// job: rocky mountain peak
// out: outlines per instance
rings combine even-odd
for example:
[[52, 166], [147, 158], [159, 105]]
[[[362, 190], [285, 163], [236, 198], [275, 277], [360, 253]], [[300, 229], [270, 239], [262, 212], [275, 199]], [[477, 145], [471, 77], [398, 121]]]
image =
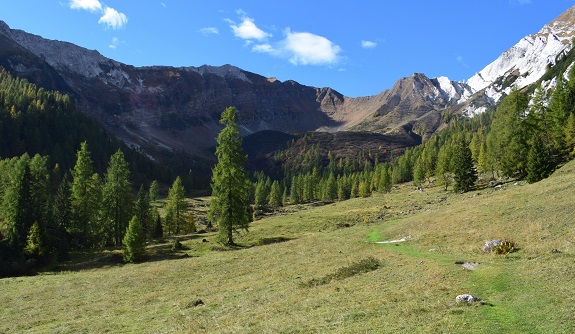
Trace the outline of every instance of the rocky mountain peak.
[[570, 51], [572, 47], [571, 39], [575, 34], [575, 5], [550, 23], [546, 25], [537, 33], [524, 37], [514, 46], [505, 52], [493, 62], [469, 79], [467, 83], [475, 92], [485, 89], [486, 95], [494, 102], [498, 101], [503, 95], [509, 93], [513, 85], [522, 88], [535, 82], [544, 75], [548, 67], [554, 65], [560, 56]]

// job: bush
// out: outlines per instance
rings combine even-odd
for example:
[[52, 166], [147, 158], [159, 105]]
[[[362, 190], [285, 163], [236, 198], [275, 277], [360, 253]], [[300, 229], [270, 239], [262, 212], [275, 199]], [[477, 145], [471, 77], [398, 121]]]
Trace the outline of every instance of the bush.
[[499, 255], [503, 255], [515, 252], [519, 249], [518, 248], [515, 242], [510, 240], [505, 239], [501, 242], [495, 246], [493, 248], [493, 252], [494, 252]]

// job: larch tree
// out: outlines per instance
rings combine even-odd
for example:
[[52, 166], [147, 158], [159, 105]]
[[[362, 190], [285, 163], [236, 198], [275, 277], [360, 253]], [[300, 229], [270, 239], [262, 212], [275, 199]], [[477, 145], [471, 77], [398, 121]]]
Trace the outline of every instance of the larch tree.
[[96, 222], [100, 205], [100, 183], [99, 185], [97, 174], [93, 173], [92, 161], [90, 157], [90, 153], [86, 142], [82, 142], [80, 150], [77, 153], [77, 160], [72, 173], [73, 178], [71, 188], [70, 198], [72, 214], [72, 222], [69, 232], [71, 233], [72, 243], [78, 247], [88, 247], [95, 236], [97, 227]]
[[244, 168], [247, 158], [242, 149], [242, 141], [237, 123], [237, 110], [233, 107], [229, 107], [222, 113], [220, 121], [224, 126], [217, 138], [216, 156], [218, 161], [212, 172], [212, 197], [208, 214], [209, 219], [213, 224], [218, 226], [221, 240], [230, 246], [234, 245], [233, 236], [234, 231], [248, 230], [250, 219], [248, 211], [250, 198], [249, 193], [250, 187], [248, 175]]
[[145, 246], [145, 239], [141, 224], [136, 216], [133, 216], [129, 223], [128, 227], [122, 241], [123, 247], [123, 258], [124, 262], [131, 263], [138, 262], [144, 259], [146, 255]]
[[180, 234], [186, 222], [187, 218], [186, 214], [187, 208], [187, 204], [185, 196], [185, 189], [179, 176], [178, 175], [169, 190], [166, 206], [166, 226], [168, 229], [168, 234]]
[[130, 175], [128, 165], [121, 150], [119, 150], [111, 157], [102, 189], [102, 211], [101, 216], [104, 234], [104, 240], [108, 241], [112, 240], [115, 245], [120, 245], [132, 215], [133, 203], [133, 199], [131, 187], [129, 179]]

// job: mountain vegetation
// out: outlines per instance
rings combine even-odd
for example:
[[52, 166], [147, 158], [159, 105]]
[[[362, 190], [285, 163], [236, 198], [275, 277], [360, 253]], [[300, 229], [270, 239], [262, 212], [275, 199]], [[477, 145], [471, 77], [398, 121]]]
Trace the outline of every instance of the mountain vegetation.
[[[129, 75], [145, 72], [157, 81], [169, 68], [132, 68], [79, 48], [73, 50], [90, 57], [86, 62], [118, 69], [121, 77], [103, 76], [93, 67], [94, 81], [71, 79], [59, 59], [45, 57], [58, 81], [71, 95], [41, 87], [0, 69], [0, 277], [40, 274], [34, 277], [0, 280], [0, 288], [7, 292], [0, 315], [0, 333], [30, 330], [29, 315], [33, 315], [34, 330], [125, 331], [365, 332], [388, 327], [391, 331], [421, 331], [423, 319], [429, 332], [457, 332], [463, 322], [470, 331], [535, 332], [571, 332], [575, 328], [569, 311], [572, 300], [563, 297], [574, 287], [568, 276], [573, 251], [570, 196], [575, 154], [575, 68], [571, 63], [575, 54], [557, 39], [549, 41], [560, 51], [536, 84], [519, 87], [513, 83], [534, 82], [531, 74], [512, 70], [494, 78], [492, 89], [484, 88], [488, 79], [478, 74], [470, 83], [485, 90], [476, 93], [472, 86], [442, 78], [430, 79], [419, 73], [399, 81], [395, 87], [371, 98], [348, 99], [328, 88], [305, 87], [291, 81], [280, 83], [230, 66], [181, 69], [168, 86], [205, 94], [192, 88], [207, 82], [227, 93], [189, 112], [191, 96], [173, 103], [159, 100], [155, 90], [135, 89]], [[42, 57], [15, 46], [22, 34], [0, 23], [0, 39], [9, 44], [2, 65], [14, 49], [29, 62]], [[128, 95], [130, 104], [142, 107], [165, 104], [186, 110], [161, 111], [154, 116], [123, 111]], [[453, 294], [471, 291], [482, 294], [486, 300], [474, 308], [453, 304]], [[244, 92], [256, 90], [237, 107], [221, 108], [219, 125], [215, 125], [214, 110]], [[109, 88], [106, 95], [79, 96], [90, 82]], [[198, 128], [203, 135], [217, 133], [216, 146], [208, 149], [210, 138], [195, 143]], [[77, 306], [83, 314], [57, 315], [65, 303]], [[479, 251], [484, 240], [495, 242], [493, 253]], [[273, 86], [275, 98], [255, 99]], [[548, 293], [549, 272], [559, 292]], [[137, 122], [158, 130], [154, 135], [142, 131]], [[103, 98], [100, 106], [88, 102], [96, 96]], [[93, 314], [105, 314], [104, 320], [94, 322]], [[292, 127], [290, 134], [270, 129]], [[140, 281], [145, 280], [150, 291], [142, 292]], [[110, 322], [109, 310], [121, 314]], [[53, 45], [37, 36], [29, 40]], [[76, 299], [85, 292], [90, 303]], [[489, 68], [506, 65], [498, 59]], [[242, 138], [259, 127], [267, 129]], [[77, 293], [72, 296], [61, 295], [67, 289]], [[193, 114], [204, 107], [207, 115]], [[536, 69], [539, 63], [520, 65]], [[473, 118], [468, 111], [482, 109]], [[518, 46], [508, 54], [521, 54]], [[108, 288], [118, 293], [110, 298]]]

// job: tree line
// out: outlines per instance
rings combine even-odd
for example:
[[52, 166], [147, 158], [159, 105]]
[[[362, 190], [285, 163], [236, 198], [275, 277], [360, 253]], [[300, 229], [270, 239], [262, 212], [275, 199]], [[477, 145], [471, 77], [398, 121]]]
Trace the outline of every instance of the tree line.
[[71, 171], [59, 179], [58, 165], [52, 171], [48, 167], [48, 157], [37, 154], [31, 157], [26, 153], [19, 157], [0, 160], [0, 267], [3, 275], [24, 272], [37, 264], [42, 264], [48, 261], [67, 259], [70, 251], [108, 246], [122, 246], [130, 248], [125, 253], [127, 261], [136, 261], [145, 254], [132, 252], [131, 248], [142, 248], [146, 240], [161, 237], [165, 234], [180, 234], [195, 231], [193, 217], [188, 213], [185, 192], [181, 180], [178, 176], [169, 190], [165, 208], [165, 219], [161, 218], [157, 207], [150, 204], [158, 198], [159, 186], [156, 180], [152, 182], [148, 190], [141, 184], [138, 193], [134, 194], [129, 167], [122, 151], [118, 150], [110, 159], [105, 175], [94, 172], [93, 163], [87, 143], [83, 142], [77, 154], [76, 163]]

